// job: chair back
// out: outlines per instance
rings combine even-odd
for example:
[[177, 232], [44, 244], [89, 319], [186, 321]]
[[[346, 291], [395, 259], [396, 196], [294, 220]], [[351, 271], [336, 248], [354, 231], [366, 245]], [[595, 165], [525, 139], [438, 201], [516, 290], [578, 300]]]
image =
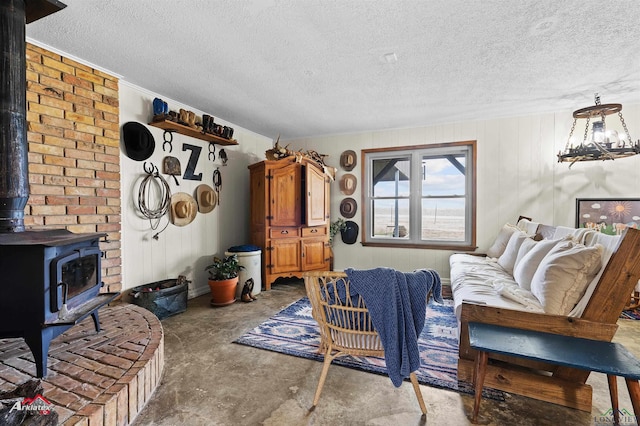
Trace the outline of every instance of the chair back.
[[311, 304], [313, 317], [319, 324], [323, 348], [329, 347], [345, 354], [363, 356], [384, 356], [384, 351], [378, 334], [373, 326], [369, 312], [361, 295], [352, 293], [350, 283], [346, 274], [342, 272], [331, 271], [304, 272], [303, 277], [307, 294]]

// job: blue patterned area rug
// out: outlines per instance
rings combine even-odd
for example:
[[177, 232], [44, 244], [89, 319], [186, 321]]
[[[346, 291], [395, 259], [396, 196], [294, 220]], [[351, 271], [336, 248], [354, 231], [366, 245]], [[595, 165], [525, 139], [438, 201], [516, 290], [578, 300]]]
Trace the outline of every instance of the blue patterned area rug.
[[628, 310], [623, 310], [620, 316], [620, 318], [625, 319], [640, 320], [640, 311], [639, 307], [634, 309]]
[[[421, 367], [416, 373], [419, 382], [424, 385], [451, 390], [473, 395], [473, 388], [471, 384], [457, 381], [457, 356], [458, 348], [457, 321], [453, 312], [453, 300], [445, 299], [443, 305], [431, 301], [427, 307], [425, 325], [419, 339], [421, 359]], [[318, 351], [320, 340], [318, 325], [311, 315], [311, 307], [308, 299], [304, 297], [290, 305], [263, 323], [234, 341], [236, 343], [286, 354], [321, 361], [325, 358]], [[387, 375], [384, 358], [343, 356], [333, 360], [334, 364], [382, 375]], [[500, 400], [504, 400], [504, 392], [485, 388], [483, 392], [484, 397]]]

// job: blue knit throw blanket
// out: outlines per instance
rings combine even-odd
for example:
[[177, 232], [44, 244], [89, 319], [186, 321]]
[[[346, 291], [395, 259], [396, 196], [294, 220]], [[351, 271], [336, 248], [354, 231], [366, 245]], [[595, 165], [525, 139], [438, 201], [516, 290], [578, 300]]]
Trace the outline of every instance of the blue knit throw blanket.
[[398, 388], [403, 380], [420, 367], [420, 357], [418, 343], [418, 338], [424, 326], [427, 296], [430, 291], [437, 302], [442, 303], [441, 282], [438, 273], [432, 270], [420, 270], [408, 273], [400, 272], [390, 268], [383, 267], [369, 270], [357, 270], [350, 268], [345, 270], [351, 285], [351, 294], [361, 294], [370, 313], [372, 322], [381, 339], [385, 354], [385, 360], [388, 374], [393, 384]]

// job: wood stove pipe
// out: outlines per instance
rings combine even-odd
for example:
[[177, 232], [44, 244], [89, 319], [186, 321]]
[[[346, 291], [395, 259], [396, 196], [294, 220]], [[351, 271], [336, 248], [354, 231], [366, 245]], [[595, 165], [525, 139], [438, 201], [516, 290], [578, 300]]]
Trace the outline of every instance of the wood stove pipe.
[[25, 28], [26, 24], [62, 9], [66, 6], [56, 0], [1, 0], [0, 5], [0, 232], [24, 232], [24, 212], [29, 196], [27, 127], [26, 116], [26, 47]]
[[0, 47], [3, 59], [0, 64], [0, 232], [24, 232], [24, 210], [29, 196], [28, 175], [28, 149], [26, 133], [26, 96], [25, 5], [23, 0], [8, 0], [0, 2], [0, 39], [3, 43]]

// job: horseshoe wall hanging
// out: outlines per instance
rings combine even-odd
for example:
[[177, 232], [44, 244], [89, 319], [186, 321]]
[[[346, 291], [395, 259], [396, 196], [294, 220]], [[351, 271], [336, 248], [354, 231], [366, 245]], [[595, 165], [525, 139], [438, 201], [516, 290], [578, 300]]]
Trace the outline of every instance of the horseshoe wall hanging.
[[209, 142], [208, 148], [209, 152], [208, 155], [208, 159], [211, 161], [215, 161], [216, 158], [215, 145], [213, 142]]
[[164, 141], [162, 147], [164, 152], [165, 150], [166, 152], [165, 145], [168, 144], [169, 148], [168, 152], [171, 153], [172, 151], [173, 133], [174, 132], [169, 130], [165, 130], [163, 134], [163, 139]]

